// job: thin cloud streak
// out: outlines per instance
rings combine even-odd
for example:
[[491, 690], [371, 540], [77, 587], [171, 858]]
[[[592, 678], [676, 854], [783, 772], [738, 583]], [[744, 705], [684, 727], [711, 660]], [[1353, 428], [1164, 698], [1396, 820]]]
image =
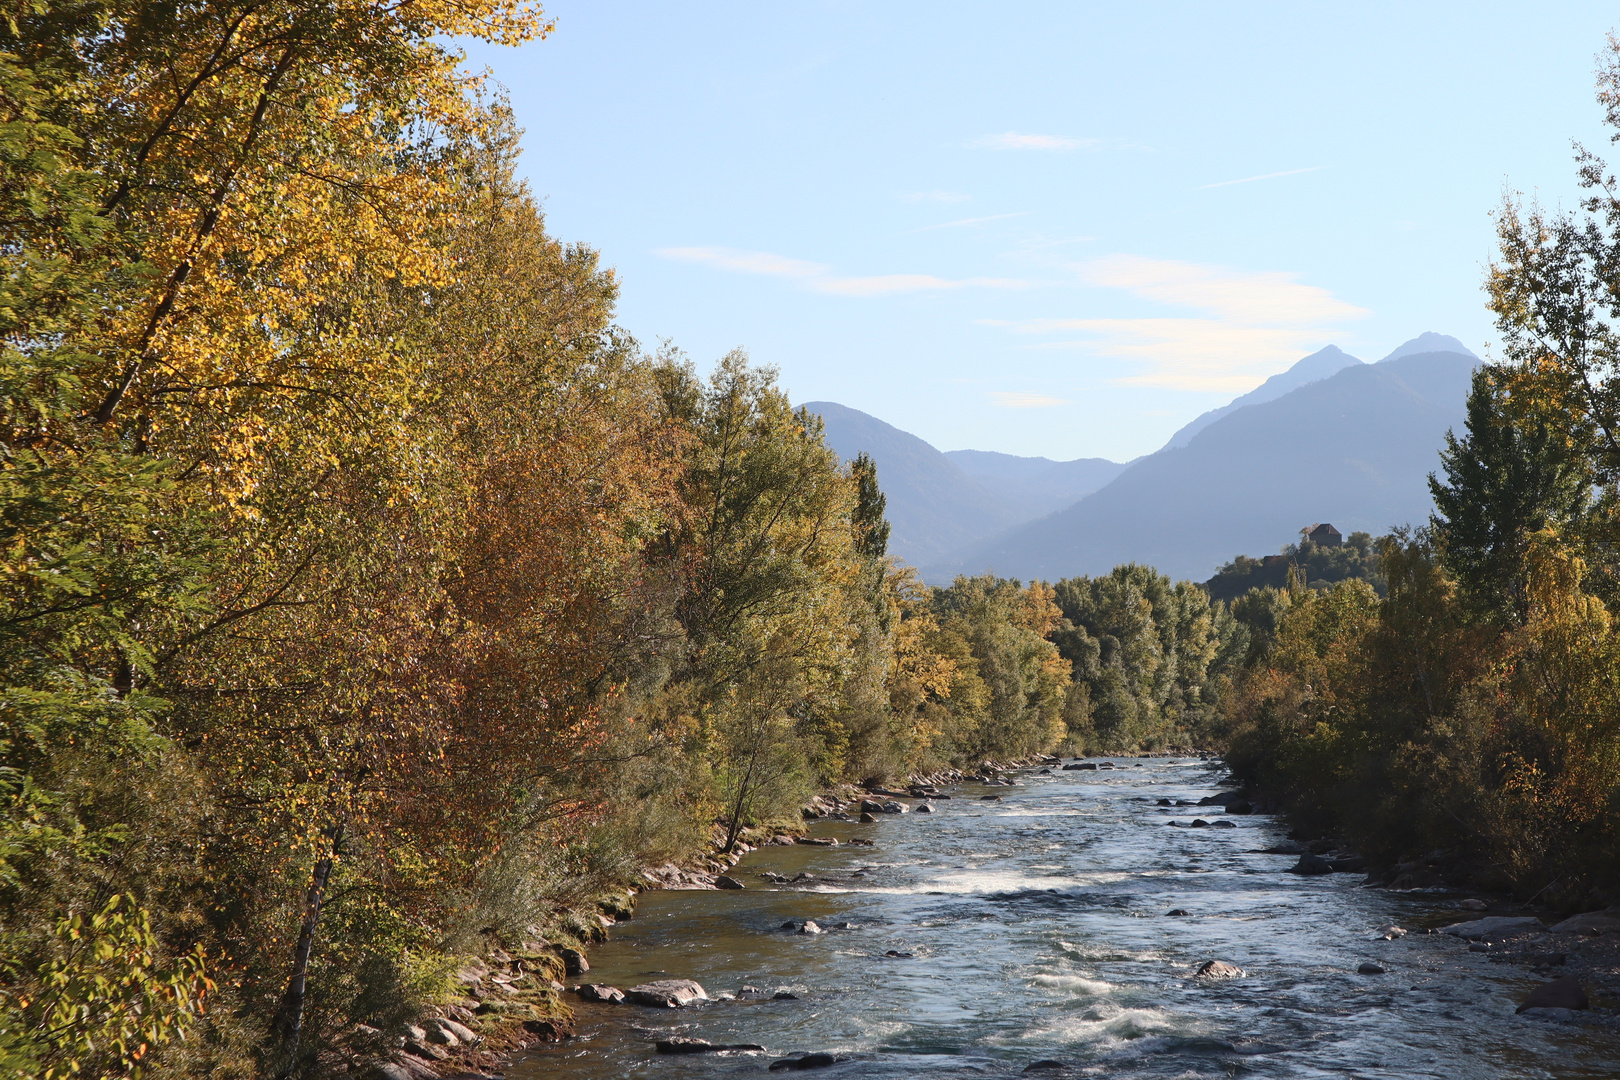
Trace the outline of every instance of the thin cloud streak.
[[862, 276], [837, 276], [825, 265], [769, 253], [713, 247], [656, 248], [654, 254], [667, 259], [691, 263], [742, 274], [794, 279], [811, 291], [832, 295], [866, 297], [973, 288], [1016, 289], [1028, 287], [1030, 283], [1015, 279], [978, 277], [962, 279], [949, 279], [927, 274], [901, 274]]
[[924, 226], [906, 231], [910, 234], [972, 225], [1027, 216], [1030, 212], [1014, 212], [959, 220]]
[[1044, 134], [1009, 132], [984, 137], [968, 144], [970, 148], [981, 149], [1061, 151], [1091, 148], [1100, 144], [1100, 139], [1082, 139]]
[[1307, 168], [1297, 169], [1258, 175], [1245, 178], [1214, 183], [1199, 186], [1193, 190], [1205, 190], [1230, 186], [1275, 178], [1304, 174], [1322, 170], [1323, 166], [1316, 166]]
[[1013, 392], [992, 392], [991, 396], [997, 407], [1022, 409], [1057, 407], [1072, 404], [1068, 400], [1040, 394]]

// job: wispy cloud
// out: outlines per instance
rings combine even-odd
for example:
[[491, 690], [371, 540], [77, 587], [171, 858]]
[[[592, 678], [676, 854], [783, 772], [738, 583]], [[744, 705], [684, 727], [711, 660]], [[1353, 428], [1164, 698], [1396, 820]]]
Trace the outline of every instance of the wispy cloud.
[[1300, 283], [1292, 273], [1246, 271], [1225, 267], [1127, 255], [1117, 255], [1068, 265], [1083, 285], [1119, 290], [1155, 303], [1197, 311], [1200, 315], [1135, 318], [1058, 317], [1017, 321], [983, 321], [1022, 335], [1046, 338], [1031, 348], [1069, 350], [1132, 362], [1136, 371], [1115, 378], [1115, 383], [1198, 391], [1240, 392], [1250, 389], [1338, 333], [1334, 325], [1369, 314], [1366, 310], [1336, 298], [1325, 289]]
[[971, 200], [971, 196], [963, 193], [944, 191], [928, 191], [902, 194], [901, 198], [906, 202], [920, 203], [955, 204]]
[[826, 265], [773, 254], [714, 247], [657, 248], [655, 254], [668, 259], [702, 265], [738, 273], [795, 279], [812, 291], [840, 296], [867, 297], [971, 288], [1015, 289], [1026, 287], [1028, 283], [1015, 279], [979, 277], [951, 279], [925, 274], [898, 274], [867, 276], [837, 275]]
[[1028, 216], [1029, 212], [1014, 212], [1008, 213], [963, 219], [919, 227], [908, 231], [910, 233], [915, 233], [968, 226], [996, 221]]
[[1310, 167], [1263, 174], [1244, 178], [1201, 185], [1194, 190], [1204, 190], [1249, 183], [1257, 181], [1309, 173], [1322, 170], [1323, 166]]
[[1123, 290], [1144, 299], [1207, 311], [1229, 321], [1256, 323], [1320, 323], [1364, 316], [1368, 311], [1335, 298], [1328, 290], [1298, 282], [1295, 274], [1280, 272], [1250, 272], [1220, 266], [1121, 254], [1072, 264], [1082, 281], [1093, 286]]
[[998, 407], [1022, 409], [1055, 407], [1070, 404], [1068, 400], [1040, 394], [1013, 392], [992, 392], [991, 397]]
[[798, 278], [816, 278], [830, 274], [830, 268], [824, 265], [768, 253], [713, 247], [659, 248], [655, 253], [670, 260], [704, 264], [720, 269], [749, 274]]
[[967, 144], [972, 148], [983, 149], [1061, 151], [1091, 148], [1100, 144], [1100, 140], [1089, 138], [1076, 138], [1046, 134], [1021, 133], [1009, 131], [1001, 134], [986, 136]]

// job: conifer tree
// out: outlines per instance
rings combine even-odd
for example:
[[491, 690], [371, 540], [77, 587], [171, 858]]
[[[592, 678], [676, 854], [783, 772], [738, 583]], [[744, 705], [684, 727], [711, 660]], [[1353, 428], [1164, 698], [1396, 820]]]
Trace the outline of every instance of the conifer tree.
[[1431, 473], [1429, 481], [1437, 510], [1432, 522], [1443, 540], [1445, 564], [1479, 612], [1517, 624], [1524, 620], [1526, 591], [1525, 561], [1530, 535], [1546, 527], [1576, 522], [1590, 499], [1587, 472], [1569, 450], [1568, 437], [1547, 416], [1514, 409], [1499, 369], [1487, 366], [1476, 371], [1467, 405], [1466, 436], [1460, 439], [1448, 432], [1446, 449], [1441, 452], [1444, 482]]

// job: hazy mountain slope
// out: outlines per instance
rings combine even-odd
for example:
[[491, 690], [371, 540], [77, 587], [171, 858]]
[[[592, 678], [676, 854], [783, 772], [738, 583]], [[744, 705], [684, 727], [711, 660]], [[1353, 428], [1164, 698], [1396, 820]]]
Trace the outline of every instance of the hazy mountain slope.
[[[1301, 359], [1286, 371], [1270, 377], [1257, 388], [1235, 399], [1227, 405], [1205, 412], [1176, 432], [1162, 449], [1186, 446], [1197, 433], [1217, 420], [1245, 406], [1274, 400], [1304, 385], [1330, 377], [1346, 367], [1364, 363], [1334, 346], [1330, 345]], [[1438, 337], [1442, 335], [1424, 335]]]
[[979, 540], [1028, 519], [1015, 504], [985, 487], [929, 443], [860, 411], [832, 402], [807, 402], [803, 407], [823, 417], [827, 442], [846, 462], [865, 451], [876, 464], [879, 483], [887, 498], [886, 514], [891, 525], [890, 552], [915, 565], [938, 560]]
[[1023, 457], [991, 451], [958, 450], [944, 452], [946, 456], [973, 477], [1019, 508], [1027, 520], [1064, 508], [1114, 479], [1127, 466], [1102, 458], [1089, 458], [1061, 461], [1040, 457]]
[[1448, 428], [1461, 428], [1470, 373], [1477, 362], [1471, 355], [1446, 352], [1408, 355], [1373, 365], [1356, 364], [1270, 401], [1244, 407], [1211, 423], [1185, 446], [1164, 450], [1134, 462], [1113, 482], [1064, 511], [1017, 528], [969, 550], [969, 555], [923, 566], [929, 581], [944, 580], [955, 573], [988, 571], [1028, 579], [1104, 573], [1118, 563], [1136, 560], [1175, 576], [1203, 580], [1235, 554], [1266, 554], [1295, 539], [1300, 526], [1327, 520], [1343, 531], [1382, 532], [1393, 525], [1425, 521], [1431, 507], [1425, 477], [1438, 466], [1437, 452]]

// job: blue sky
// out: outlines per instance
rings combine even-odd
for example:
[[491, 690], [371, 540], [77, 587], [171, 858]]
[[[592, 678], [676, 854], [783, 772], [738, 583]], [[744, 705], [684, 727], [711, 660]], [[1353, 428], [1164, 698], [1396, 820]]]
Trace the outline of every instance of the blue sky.
[[734, 346], [779, 369], [794, 400], [834, 400], [876, 415], [941, 447], [1122, 460], [1156, 449], [1176, 428], [1330, 342], [1371, 361], [1425, 329], [1456, 335], [1482, 354], [1494, 337], [1479, 287], [1494, 244], [1491, 215], [1509, 188], [1568, 206], [1574, 197], [1571, 140], [1608, 149], [1593, 89], [1596, 58], [1620, 11], [1605, 4], [1041, 3], [710, 3], [694, 5], [557, 0], [553, 36], [515, 50], [470, 46], [469, 61], [507, 86], [525, 135], [524, 169], [556, 236], [596, 246], [623, 281], [619, 321], [650, 348], [669, 338], [703, 368]]

